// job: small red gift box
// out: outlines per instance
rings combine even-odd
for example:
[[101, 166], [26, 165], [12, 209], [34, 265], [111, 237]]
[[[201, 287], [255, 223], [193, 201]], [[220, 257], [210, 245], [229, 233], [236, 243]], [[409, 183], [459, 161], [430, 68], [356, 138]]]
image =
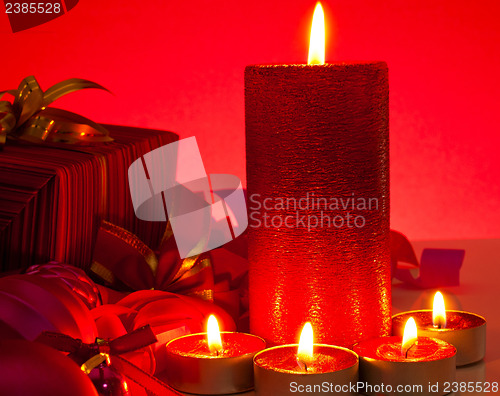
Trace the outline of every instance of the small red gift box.
[[50, 260], [67, 262], [85, 269], [90, 265], [96, 234], [101, 220], [105, 219], [134, 233], [151, 246], [156, 246], [160, 241], [166, 224], [146, 222], [136, 219], [129, 191], [127, 173], [129, 165], [140, 156], [158, 147], [178, 140], [178, 135], [171, 132], [129, 127], [106, 125], [114, 142], [92, 146], [81, 146], [65, 144], [53, 145], [42, 144], [32, 145], [11, 143], [6, 145], [0, 155], [0, 270], [11, 270]]

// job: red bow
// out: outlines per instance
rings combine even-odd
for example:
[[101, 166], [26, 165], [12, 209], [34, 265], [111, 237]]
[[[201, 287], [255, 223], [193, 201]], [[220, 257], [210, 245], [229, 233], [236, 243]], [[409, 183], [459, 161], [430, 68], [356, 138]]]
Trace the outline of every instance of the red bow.
[[168, 226], [157, 254], [136, 236], [128, 231], [110, 223], [104, 221], [99, 231], [95, 248], [93, 260], [90, 271], [112, 288], [120, 291], [159, 290], [199, 297], [205, 300], [213, 301], [214, 278], [211, 259], [207, 253], [183, 259], [180, 259], [170, 225]]
[[94, 343], [90, 344], [83, 343], [82, 340], [73, 338], [64, 334], [51, 332], [44, 332], [34, 341], [39, 342], [54, 348], [60, 351], [67, 352], [77, 361], [86, 361], [82, 366], [87, 373], [108, 358], [110, 363], [121, 373], [131, 381], [142, 387], [147, 391], [155, 395], [181, 395], [165, 384], [120, 356], [119, 355], [124, 353], [131, 352], [150, 345], [158, 341], [149, 325], [110, 341], [98, 339]]

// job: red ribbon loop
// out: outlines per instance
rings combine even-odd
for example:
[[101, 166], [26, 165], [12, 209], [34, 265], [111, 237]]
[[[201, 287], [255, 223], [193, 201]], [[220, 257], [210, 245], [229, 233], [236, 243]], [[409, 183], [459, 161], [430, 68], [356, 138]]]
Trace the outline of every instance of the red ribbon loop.
[[125, 229], [104, 221], [98, 233], [93, 260], [90, 271], [108, 286], [116, 290], [123, 291], [152, 290], [152, 289], [199, 297], [205, 300], [213, 301], [214, 277], [210, 255], [203, 254], [187, 258], [181, 259], [177, 250], [174, 238], [167, 225], [167, 231], [157, 254], [136, 236]]

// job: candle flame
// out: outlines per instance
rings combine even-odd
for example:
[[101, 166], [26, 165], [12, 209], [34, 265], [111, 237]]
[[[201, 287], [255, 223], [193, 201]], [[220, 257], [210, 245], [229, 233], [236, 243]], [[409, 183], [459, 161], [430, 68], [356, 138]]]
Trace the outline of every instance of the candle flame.
[[413, 317], [410, 317], [405, 325], [402, 342], [401, 349], [401, 354], [406, 355], [409, 349], [414, 345], [418, 338], [417, 329], [416, 323]]
[[297, 354], [297, 360], [300, 366], [304, 366], [307, 372], [307, 366], [312, 363], [313, 359], [313, 331], [311, 323], [307, 322], [303, 327], [300, 337], [299, 342]]
[[308, 58], [308, 65], [317, 64], [325, 64], [325, 29], [324, 12], [322, 6], [320, 2], [318, 2], [315, 7], [311, 29], [309, 49]]
[[439, 328], [446, 328], [446, 314], [444, 300], [442, 293], [438, 291], [434, 296], [433, 307], [433, 316], [432, 314], [433, 321], [433, 325]]
[[214, 315], [210, 315], [207, 324], [207, 339], [210, 352], [219, 354], [218, 353], [222, 351], [222, 344], [221, 337], [219, 329], [218, 321]]

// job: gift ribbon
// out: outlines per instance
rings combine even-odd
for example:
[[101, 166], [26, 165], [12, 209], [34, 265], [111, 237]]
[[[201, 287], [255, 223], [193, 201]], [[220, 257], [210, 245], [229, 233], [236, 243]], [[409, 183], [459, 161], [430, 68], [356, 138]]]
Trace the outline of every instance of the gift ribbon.
[[146, 325], [129, 333], [110, 341], [98, 338], [94, 343], [84, 343], [81, 339], [77, 339], [61, 333], [45, 331], [40, 334], [35, 341], [52, 347], [61, 351], [69, 353], [86, 359], [90, 356], [94, 356], [100, 354], [118, 355], [138, 350], [139, 349], [148, 346], [157, 342], [157, 338], [149, 325]]
[[214, 277], [210, 256], [206, 253], [183, 259], [180, 259], [170, 225], [168, 225], [163, 239], [159, 249], [158, 255], [135, 235], [124, 229], [108, 222], [103, 221], [98, 234], [90, 271], [109, 286], [120, 291], [155, 290], [161, 290], [191, 296], [196, 296], [209, 301], [213, 301]]
[[[408, 284], [421, 288], [431, 288], [455, 286], [459, 286], [459, 277], [460, 271], [465, 255], [465, 251], [461, 249], [424, 249], [419, 263], [411, 244], [404, 234], [391, 230], [391, 263], [392, 277]], [[419, 273], [418, 278], [413, 274], [418, 271]], [[406, 263], [405, 267], [400, 263]]]
[[182, 394], [176, 391], [161, 381], [142, 370], [125, 359], [118, 356], [112, 356], [112, 363], [117, 370], [125, 375], [130, 380], [139, 386], [143, 387], [148, 393], [156, 396], [171, 395], [177, 395], [181, 396]]
[[47, 107], [56, 100], [69, 93], [83, 89], [92, 88], [110, 91], [98, 84], [87, 80], [74, 78], [66, 80], [54, 85], [44, 92], [33, 76], [27, 76], [20, 84], [17, 90], [9, 90], [0, 92], [0, 97], [7, 92], [14, 97], [14, 102], [0, 101], [0, 150], [5, 145], [7, 138], [34, 143], [51, 142], [60, 142], [72, 144], [95, 144], [109, 142], [113, 140], [109, 135], [108, 131], [100, 125], [80, 115], [61, 109]]
[[73, 355], [87, 359], [82, 365], [82, 370], [87, 374], [97, 367], [105, 361], [112, 365], [121, 373], [130, 380], [145, 389], [149, 394], [158, 395], [181, 395], [165, 384], [144, 371], [119, 355], [124, 353], [131, 352], [150, 345], [158, 341], [149, 325], [148, 325], [110, 341], [98, 339], [92, 344], [83, 343], [82, 340], [73, 338], [64, 334], [52, 332], [42, 332], [35, 341], [42, 343], [63, 352], [67, 352]]

